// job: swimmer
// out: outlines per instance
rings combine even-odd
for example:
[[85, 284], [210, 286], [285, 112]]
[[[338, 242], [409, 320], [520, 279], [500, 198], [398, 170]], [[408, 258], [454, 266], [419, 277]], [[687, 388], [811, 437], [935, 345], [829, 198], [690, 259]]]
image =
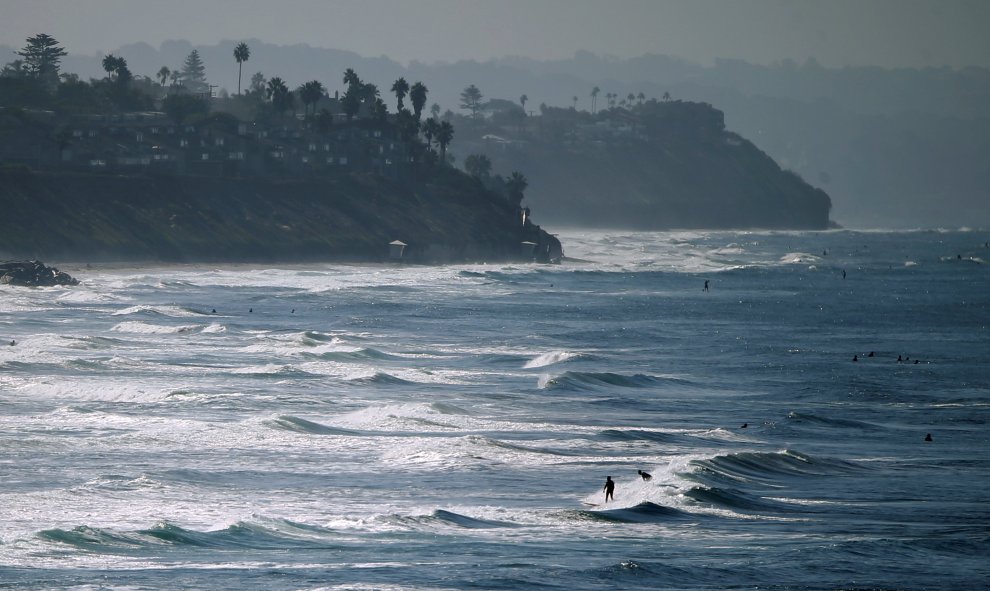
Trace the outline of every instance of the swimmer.
[[858, 355], [854, 354], [854, 357], [852, 359], [853, 362], [858, 362]]
[[744, 429], [748, 428], [748, 423], [743, 423], [740, 428]]
[[927, 442], [933, 442], [933, 439], [931, 434], [929, 433], [927, 434], [926, 435], [924, 441]]

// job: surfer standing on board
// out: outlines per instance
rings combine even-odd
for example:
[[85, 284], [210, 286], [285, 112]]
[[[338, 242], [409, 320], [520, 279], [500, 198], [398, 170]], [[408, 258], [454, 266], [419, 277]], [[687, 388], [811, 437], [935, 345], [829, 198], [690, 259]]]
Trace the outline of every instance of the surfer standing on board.
[[614, 490], [615, 484], [610, 475], [607, 478], [603, 488], [603, 490], [605, 493], [605, 502], [607, 503], [611, 497], [614, 502]]

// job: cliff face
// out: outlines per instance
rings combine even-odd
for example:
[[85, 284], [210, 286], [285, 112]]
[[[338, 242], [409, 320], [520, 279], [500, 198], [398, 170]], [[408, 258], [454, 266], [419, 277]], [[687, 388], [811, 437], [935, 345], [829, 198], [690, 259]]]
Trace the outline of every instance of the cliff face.
[[498, 170], [524, 169], [531, 183], [526, 202], [540, 213], [542, 220], [560, 225], [651, 230], [682, 228], [740, 229], [746, 228], [823, 229], [829, 226], [830, 197], [791, 172], [785, 171], [748, 140], [724, 129], [722, 112], [706, 104], [674, 101], [645, 103], [629, 110], [617, 109], [596, 115], [553, 108], [541, 117], [540, 129], [526, 128], [528, 135], [523, 141], [512, 141], [512, 128], [506, 129], [509, 140], [497, 144], [478, 137], [472, 144], [462, 138], [461, 149], [487, 154]]
[[222, 178], [183, 176], [129, 176], [75, 173], [0, 172], [0, 256], [67, 260], [166, 261], [373, 261], [389, 259], [388, 243], [396, 239], [408, 244], [403, 259], [415, 262], [443, 262], [520, 259], [523, 240], [538, 243], [537, 254], [560, 253], [560, 243], [537, 226], [523, 226], [514, 209], [498, 196], [483, 190], [475, 180], [453, 170], [440, 169], [426, 181], [402, 185], [379, 176], [351, 174], [294, 180]]

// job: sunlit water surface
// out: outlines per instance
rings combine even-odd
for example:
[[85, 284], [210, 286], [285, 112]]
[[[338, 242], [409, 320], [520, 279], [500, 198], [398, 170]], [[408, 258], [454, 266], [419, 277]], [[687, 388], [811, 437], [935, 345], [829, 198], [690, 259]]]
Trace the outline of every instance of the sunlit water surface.
[[[568, 259], [563, 265], [359, 266], [61, 266], [83, 280], [76, 288], [0, 289], [0, 589], [601, 589], [605, 588], [972, 589], [990, 586], [990, 330], [990, 235], [978, 231], [838, 232], [823, 233], [561, 233]], [[608, 474], [616, 480], [615, 502], [603, 503], [602, 485]]]

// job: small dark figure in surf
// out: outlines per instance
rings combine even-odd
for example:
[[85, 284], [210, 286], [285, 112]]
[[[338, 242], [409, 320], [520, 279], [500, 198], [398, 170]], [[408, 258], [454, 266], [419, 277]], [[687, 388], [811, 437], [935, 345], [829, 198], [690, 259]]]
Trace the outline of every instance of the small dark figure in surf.
[[854, 357], [852, 359], [853, 362], [858, 362], [858, 355], [854, 354]]
[[249, 313], [253, 313], [253, 308], [250, 308], [249, 311]]
[[917, 358], [914, 362], [914, 364], [919, 364], [920, 362]]
[[874, 357], [874, 353], [872, 350], [868, 355], [868, 357]]
[[748, 423], [743, 423], [740, 428], [744, 429], [747, 428], [748, 428]]
[[845, 270], [842, 270], [842, 275], [843, 279], [845, 279], [847, 274]]
[[898, 364], [899, 363], [903, 361], [902, 357], [900, 354], [897, 359]]
[[641, 476], [644, 481], [648, 481], [652, 479], [652, 475], [648, 473], [638, 469], [637, 473]]
[[215, 308], [211, 310], [212, 315], [213, 314], [216, 314], [217, 312]]
[[927, 434], [926, 435], [924, 441], [927, 442], [933, 442], [933, 439], [931, 434], [929, 433]]
[[611, 497], [614, 502], [614, 490], [615, 484], [610, 475], [607, 478], [603, 488], [603, 492], [605, 492], [605, 502], [607, 503]]
[[16, 345], [16, 341], [15, 340], [11, 340], [9, 344], [10, 346], [14, 346]]
[[709, 280], [705, 280], [704, 282], [704, 286], [703, 291], [708, 292], [709, 292]]

